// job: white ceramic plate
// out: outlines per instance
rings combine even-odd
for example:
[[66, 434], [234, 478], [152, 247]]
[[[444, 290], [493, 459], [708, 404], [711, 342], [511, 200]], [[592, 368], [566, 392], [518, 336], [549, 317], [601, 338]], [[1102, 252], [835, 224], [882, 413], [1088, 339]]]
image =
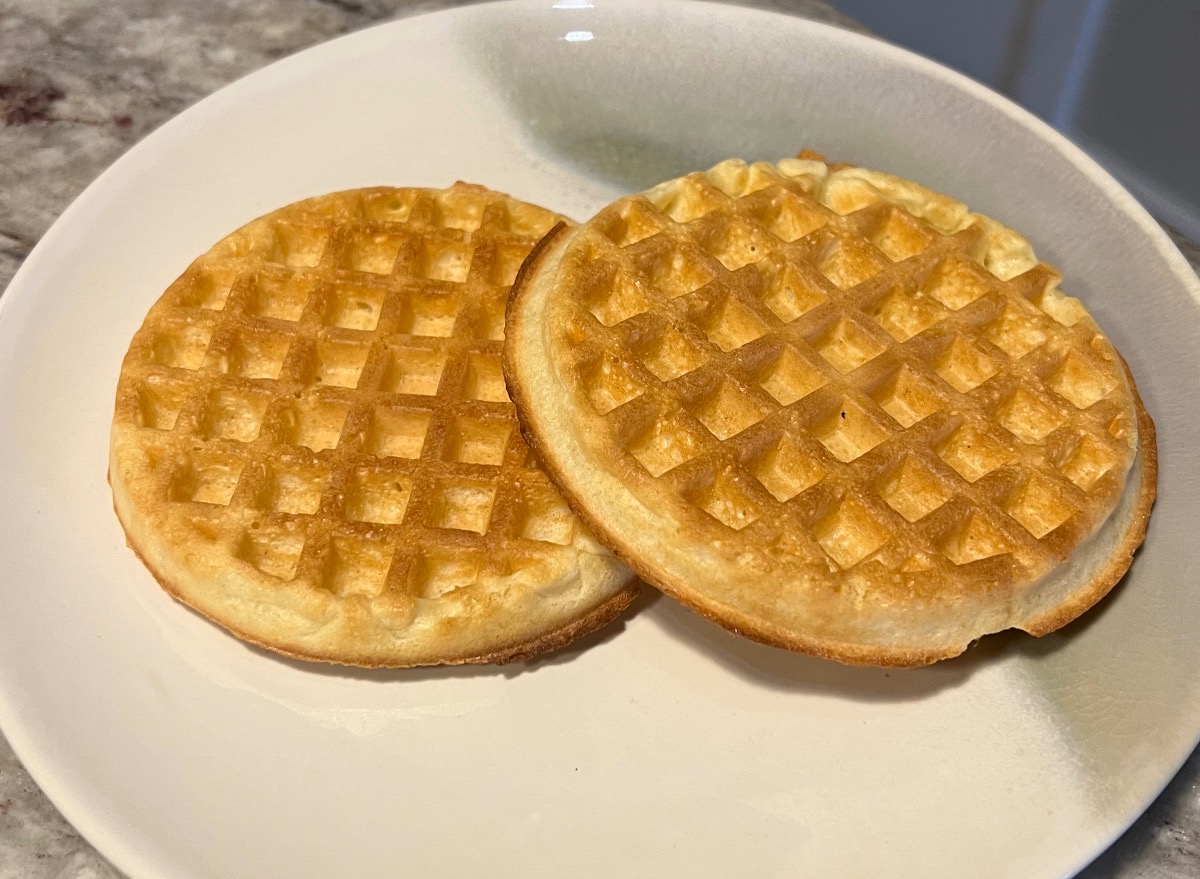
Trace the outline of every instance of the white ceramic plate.
[[[1193, 274], [1148, 217], [1106, 174], [1044, 125], [967, 80], [898, 49], [828, 27], [744, 9], [674, 2], [547, 1], [462, 9], [403, 21], [338, 40], [269, 67], [197, 105], [137, 146], [89, 188], [43, 239], [3, 298], [0, 331], [0, 720], [17, 753], [64, 814], [131, 877], [580, 876], [891, 876], [1061, 877], [1079, 868], [1135, 818], [1192, 750], [1200, 727], [1196, 504], [1198, 288]], [[993, 636], [963, 659], [908, 673], [849, 669], [739, 641], [661, 598], [580, 649], [516, 669], [368, 673], [294, 664], [245, 646], [165, 597], [124, 545], [104, 482], [111, 401], [121, 357], [147, 307], [192, 258], [245, 220], [301, 197], [364, 184], [441, 185], [467, 178], [583, 219], [618, 194], [730, 156], [778, 158], [803, 146], [922, 180], [1026, 231], [1127, 354], [1160, 432], [1161, 496], [1146, 547], [1122, 587], [1081, 622], [1045, 639]]]

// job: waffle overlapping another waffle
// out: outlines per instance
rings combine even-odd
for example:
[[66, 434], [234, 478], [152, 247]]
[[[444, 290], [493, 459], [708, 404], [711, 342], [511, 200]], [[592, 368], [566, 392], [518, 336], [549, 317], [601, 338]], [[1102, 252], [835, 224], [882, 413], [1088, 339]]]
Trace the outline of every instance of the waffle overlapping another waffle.
[[1040, 635], [1066, 624], [1103, 597], [1125, 571], [1145, 532], [1157, 480], [1154, 432], [1124, 362], [1078, 301], [1059, 292], [1059, 274], [1037, 261], [1028, 242], [1013, 231], [917, 184], [877, 172], [802, 158], [773, 164], [730, 161], [617, 201], [581, 227], [560, 229], [543, 241], [524, 266], [510, 303], [504, 369], [527, 436], [571, 504], [601, 539], [649, 582], [732, 630], [761, 641], [851, 663], [905, 667], [954, 656], [985, 633], [1016, 627]]
[[372, 667], [511, 660], [554, 648], [611, 620], [634, 596], [632, 575], [581, 527], [522, 442], [500, 369], [505, 304], [514, 275], [536, 241], [561, 217], [480, 187], [459, 184], [449, 190], [365, 189], [318, 197], [283, 208], [234, 232], [193, 263], [150, 310], [122, 365], [111, 437], [110, 477], [116, 509], [132, 546], [168, 592], [246, 640], [292, 655]]

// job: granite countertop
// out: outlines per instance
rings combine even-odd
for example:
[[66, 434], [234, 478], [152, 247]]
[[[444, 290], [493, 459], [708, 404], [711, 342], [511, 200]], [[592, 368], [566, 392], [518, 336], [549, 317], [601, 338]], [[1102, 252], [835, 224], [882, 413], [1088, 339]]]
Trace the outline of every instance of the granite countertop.
[[[0, 197], [0, 289], [6, 288], [25, 256], [72, 199], [127, 148], [183, 109], [235, 78], [283, 56], [376, 21], [462, 3], [451, 0], [220, 0], [205, 4], [179, 0], [0, 0]], [[107, 879], [120, 875], [59, 815], [0, 736], [0, 879]], [[1151, 808], [1079, 879], [1192, 879], [1200, 874], [1200, 752], [1195, 753]], [[856, 24], [819, 0], [761, 0], [751, 3], [856, 28]], [[1200, 248], [1175, 234], [1171, 235], [1194, 267], [1200, 268]]]

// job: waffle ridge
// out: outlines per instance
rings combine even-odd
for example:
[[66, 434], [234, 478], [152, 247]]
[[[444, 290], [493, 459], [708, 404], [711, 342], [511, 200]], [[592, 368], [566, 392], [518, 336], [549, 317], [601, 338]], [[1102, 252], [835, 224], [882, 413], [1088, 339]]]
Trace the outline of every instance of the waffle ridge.
[[[646, 578], [725, 624], [765, 640], [850, 661], [916, 665], [959, 652], [978, 634], [1015, 624], [1037, 632], [1047, 624], [1022, 610], [1023, 589], [1053, 571], [1102, 524], [1121, 498], [1140, 438], [1153, 434], [1122, 360], [1079, 303], [1058, 291], [1059, 276], [1014, 232], [914, 183], [857, 168], [798, 158], [775, 165], [730, 161], [616, 202], [577, 230], [563, 230], [526, 266], [512, 310], [506, 366], [521, 414], [536, 442], [553, 447], [534, 400], [522, 397], [524, 343], [512, 335], [525, 301], [545, 286], [542, 343], [561, 366], [557, 372], [586, 465], [608, 471], [630, 496], [669, 515], [686, 543], [735, 581], [770, 575], [775, 587], [718, 593], [685, 577], [651, 545], [607, 527], [600, 507], [550, 453], [546, 462], [586, 521]], [[957, 603], [987, 594], [970, 635], [935, 633], [933, 645], [875, 643], [906, 623], [897, 607]], [[821, 634], [799, 618], [835, 607], [848, 618], [865, 605], [880, 609], [879, 631]], [[799, 592], [825, 593], [782, 622], [779, 608]]]
[[[243, 637], [293, 655], [365, 665], [402, 665], [518, 658], [556, 646], [610, 619], [633, 598], [630, 577], [578, 524], [521, 439], [500, 368], [506, 297], [522, 260], [543, 233], [562, 218], [482, 188], [459, 183], [448, 191], [380, 188], [337, 193], [297, 203], [244, 226], [191, 265], [152, 308], [126, 356], [117, 393], [110, 476], [131, 542], [167, 589]], [[205, 572], [192, 558], [208, 555], [225, 567], [221, 573]]]

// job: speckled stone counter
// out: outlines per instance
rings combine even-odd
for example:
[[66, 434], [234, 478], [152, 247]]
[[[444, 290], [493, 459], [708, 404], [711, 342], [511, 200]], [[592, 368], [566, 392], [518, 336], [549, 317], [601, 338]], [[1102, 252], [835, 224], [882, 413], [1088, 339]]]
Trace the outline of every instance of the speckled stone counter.
[[[235, 78], [283, 56], [373, 22], [457, 4], [452, 0], [218, 0], [200, 3], [178, 0], [0, 0], [0, 290], [6, 287], [24, 258], [70, 201], [127, 148], [183, 109]], [[120, 875], [56, 812], [0, 736], [0, 879], [108, 879]], [[1081, 874], [1081, 879], [1192, 879], [1200, 875], [1200, 755], [1195, 754], [1151, 808], [1108, 852]], [[754, 4], [854, 27], [854, 23], [817, 0], [762, 0]], [[1200, 267], [1200, 247], [1175, 238], [1193, 266]]]

